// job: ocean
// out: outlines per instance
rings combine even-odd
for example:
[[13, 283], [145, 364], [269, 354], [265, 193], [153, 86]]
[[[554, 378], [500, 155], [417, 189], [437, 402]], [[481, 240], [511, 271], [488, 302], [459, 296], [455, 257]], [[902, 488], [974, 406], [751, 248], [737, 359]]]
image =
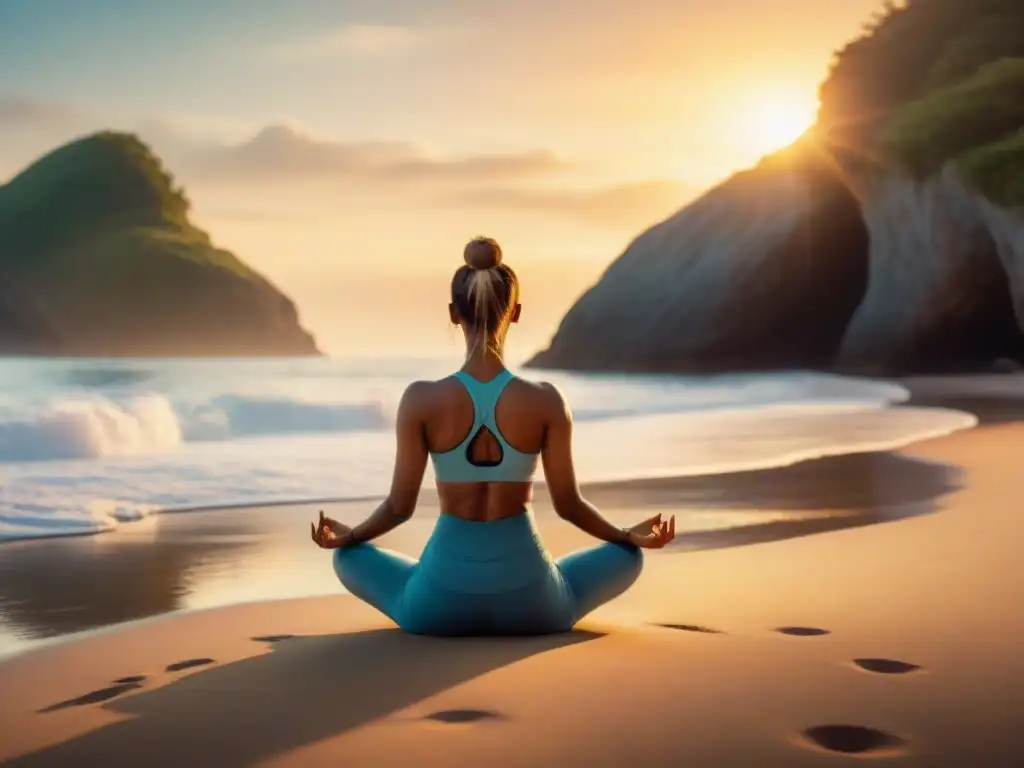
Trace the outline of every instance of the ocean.
[[[96, 534], [112, 535], [160, 511], [381, 496], [388, 489], [394, 449], [393, 414], [404, 387], [413, 379], [442, 377], [458, 366], [456, 359], [185, 360], [9, 359], [0, 362], [0, 540]], [[800, 372], [699, 377], [669, 376], [584, 375], [528, 370], [523, 375], [550, 380], [564, 391], [574, 410], [576, 460], [581, 481], [710, 474], [787, 465], [804, 459], [894, 448], [975, 425], [974, 416], [954, 410], [906, 407], [908, 392], [895, 383]]]

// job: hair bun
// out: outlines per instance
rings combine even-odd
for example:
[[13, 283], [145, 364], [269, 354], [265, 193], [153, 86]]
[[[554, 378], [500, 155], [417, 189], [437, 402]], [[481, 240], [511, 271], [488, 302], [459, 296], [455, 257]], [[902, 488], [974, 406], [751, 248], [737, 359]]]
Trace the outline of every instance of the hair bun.
[[502, 260], [502, 252], [500, 246], [493, 238], [479, 237], [469, 241], [464, 250], [464, 257], [466, 264], [475, 270], [487, 270], [498, 266]]

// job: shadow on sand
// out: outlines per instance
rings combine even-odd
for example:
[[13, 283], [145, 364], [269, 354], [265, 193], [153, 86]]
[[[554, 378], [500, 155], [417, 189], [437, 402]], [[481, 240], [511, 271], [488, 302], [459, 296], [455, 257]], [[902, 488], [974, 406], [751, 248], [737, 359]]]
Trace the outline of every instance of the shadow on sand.
[[784, 540], [907, 519], [931, 513], [937, 510], [935, 502], [921, 502], [885, 510], [838, 514], [830, 514], [819, 517], [795, 520], [780, 520], [716, 530], [688, 532], [680, 535], [664, 549], [665, 553], [729, 548]]
[[192, 673], [156, 689], [106, 703], [104, 708], [130, 717], [9, 762], [10, 766], [108, 766], [129, 764], [143, 766], [215, 765], [220, 767], [253, 765], [290, 751], [335, 736], [388, 715], [469, 680], [536, 655], [601, 637], [598, 633], [578, 631], [567, 634], [528, 638], [444, 639], [410, 636], [394, 628], [323, 636], [295, 637], [271, 644], [269, 653]]
[[588, 497], [598, 505], [621, 506], [671, 505], [678, 508], [715, 509], [748, 509], [801, 511], [816, 510], [862, 512], [930, 501], [960, 488], [962, 471], [959, 467], [914, 458], [896, 453], [874, 452], [809, 460], [788, 466], [712, 475], [629, 481], [584, 486]]

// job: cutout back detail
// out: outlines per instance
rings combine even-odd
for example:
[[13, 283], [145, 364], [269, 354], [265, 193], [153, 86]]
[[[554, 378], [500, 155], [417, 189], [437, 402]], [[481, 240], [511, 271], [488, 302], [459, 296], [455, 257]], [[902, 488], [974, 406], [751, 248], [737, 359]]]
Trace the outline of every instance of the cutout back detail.
[[442, 482], [530, 482], [536, 469], [538, 454], [519, 452], [505, 440], [496, 424], [495, 411], [499, 399], [513, 375], [506, 369], [489, 382], [481, 382], [461, 371], [454, 374], [467, 391], [473, 404], [474, 422], [464, 439], [453, 450], [431, 453], [436, 479]]
[[504, 452], [501, 443], [485, 424], [479, 428], [466, 447], [466, 458], [469, 463], [478, 467], [492, 467], [499, 466], [504, 458]]

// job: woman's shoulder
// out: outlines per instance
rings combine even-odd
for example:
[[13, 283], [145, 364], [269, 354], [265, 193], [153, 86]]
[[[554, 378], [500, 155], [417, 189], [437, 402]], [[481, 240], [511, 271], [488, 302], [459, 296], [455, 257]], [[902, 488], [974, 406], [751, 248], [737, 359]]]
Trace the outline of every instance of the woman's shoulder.
[[437, 382], [422, 380], [417, 380], [408, 384], [401, 396], [398, 407], [399, 414], [405, 414], [409, 416], [419, 416], [437, 400], [436, 389]]
[[[402, 397], [402, 405], [413, 410], [427, 409], [428, 410], [445, 405], [456, 392], [461, 393], [462, 389], [453, 375], [436, 380], [416, 380], [407, 385]], [[532, 409], [548, 412], [564, 412], [568, 410], [567, 401], [560, 389], [551, 382], [532, 380], [514, 376], [509, 383], [519, 397], [524, 397]]]
[[455, 392], [461, 392], [463, 388], [453, 374], [436, 380], [414, 380], [407, 385], [400, 401], [410, 407], [432, 407], [442, 403]]
[[562, 397], [561, 392], [555, 384], [547, 381], [524, 378], [518, 375], [513, 375], [512, 380], [522, 386], [528, 387], [536, 392], [541, 393], [549, 397]]
[[560, 413], [568, 410], [567, 401], [560, 389], [553, 383], [546, 381], [529, 380], [516, 377], [515, 381], [532, 400], [539, 409], [547, 413]]
[[402, 397], [402, 401], [412, 403], [421, 402], [434, 396], [443, 380], [434, 381], [428, 380], [416, 380], [409, 383], [404, 390]]

